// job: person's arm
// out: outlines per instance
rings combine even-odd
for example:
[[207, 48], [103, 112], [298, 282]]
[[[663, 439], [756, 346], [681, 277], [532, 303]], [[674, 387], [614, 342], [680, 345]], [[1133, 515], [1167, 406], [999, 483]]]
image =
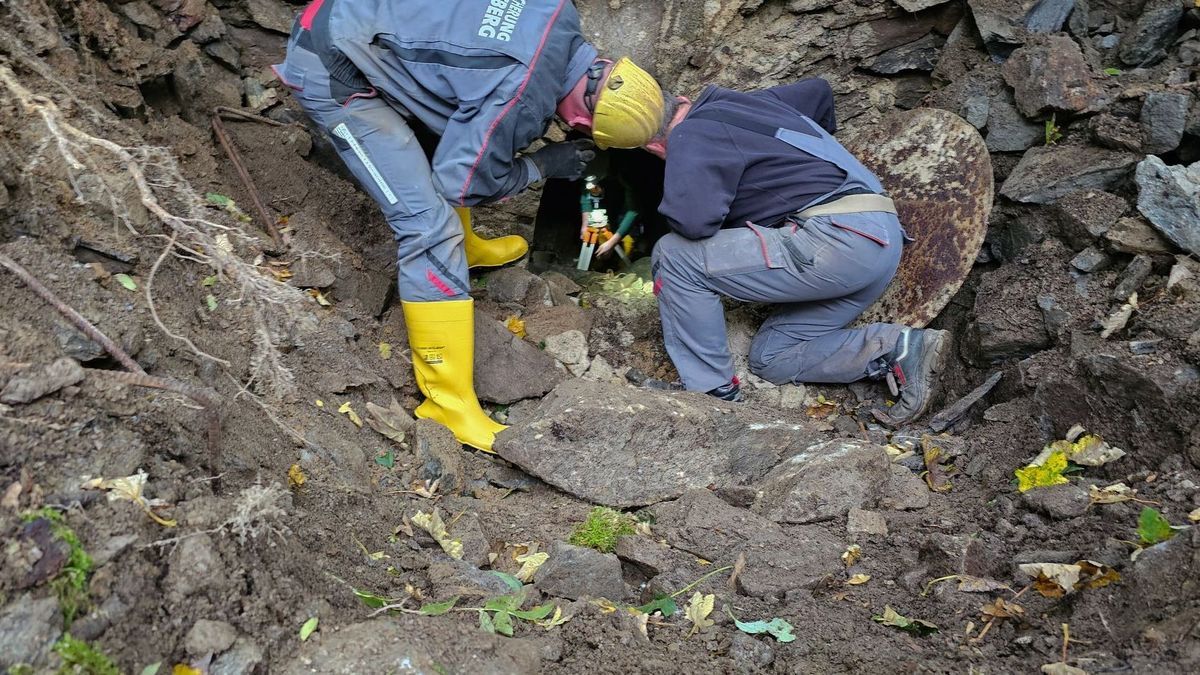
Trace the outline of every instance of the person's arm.
[[530, 120], [519, 100], [486, 100], [460, 105], [459, 110], [451, 117], [434, 153], [431, 164], [439, 191], [454, 205], [469, 206], [501, 199], [518, 193], [542, 178], [533, 161], [527, 156], [518, 156], [517, 152], [541, 133], [533, 128], [542, 122]]
[[837, 127], [833, 93], [832, 89], [827, 81], [817, 78], [802, 80], [793, 84], [776, 86], [757, 93], [761, 95], [773, 97], [816, 122], [831, 134], [836, 133]]
[[688, 239], [703, 239], [716, 234], [724, 224], [731, 204], [736, 195], [744, 167], [744, 159], [723, 123], [705, 120], [680, 123], [669, 139], [664, 186], [664, 196], [658, 211], [666, 217], [672, 230]]

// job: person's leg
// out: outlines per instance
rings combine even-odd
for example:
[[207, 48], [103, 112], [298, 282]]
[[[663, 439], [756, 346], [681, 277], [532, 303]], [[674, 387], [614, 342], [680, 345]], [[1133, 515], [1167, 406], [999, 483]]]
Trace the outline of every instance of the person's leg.
[[804, 228], [740, 228], [724, 230], [705, 240], [690, 240], [671, 234], [659, 241], [654, 253], [654, 274], [666, 347], [687, 389], [706, 392], [729, 383], [734, 373], [725, 327], [721, 296], [748, 302], [783, 303], [828, 301], [831, 308], [847, 307], [823, 325], [823, 332], [844, 326], [865, 307], [840, 301], [876, 284], [884, 288], [895, 268], [889, 259], [899, 240], [890, 246], [884, 233], [865, 237], [813, 218]]
[[304, 49], [289, 50], [285, 71], [303, 84], [292, 86], [307, 113], [331, 139], [339, 155], [365, 191], [378, 203], [397, 240], [398, 287], [407, 326], [417, 384], [427, 399], [414, 411], [418, 417], [436, 420], [451, 429], [460, 442], [490, 452], [495, 434], [504, 429], [481, 410], [473, 389], [474, 313], [469, 291], [466, 256], [463, 251], [463, 225], [458, 215], [433, 186], [431, 168], [414, 134], [398, 112], [375, 96], [352, 96], [340, 104], [328, 94], [328, 76], [317, 57]]

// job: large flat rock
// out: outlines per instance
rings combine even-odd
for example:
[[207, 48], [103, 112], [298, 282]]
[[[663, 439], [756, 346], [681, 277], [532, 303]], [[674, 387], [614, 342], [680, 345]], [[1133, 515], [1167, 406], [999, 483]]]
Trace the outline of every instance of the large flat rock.
[[1073, 192], [1091, 189], [1102, 190], [1107, 189], [1129, 174], [1134, 166], [1141, 158], [1133, 153], [1103, 149], [1090, 146], [1040, 146], [1027, 151], [1000, 189], [1001, 195], [1018, 202], [1040, 204], [1050, 203]]
[[550, 390], [566, 376], [550, 355], [516, 336], [503, 324], [476, 311], [475, 320], [475, 338], [476, 342], [474, 372], [476, 394], [482, 400], [500, 404], [510, 404], [523, 399], [540, 397]]
[[1177, 245], [1195, 255], [1200, 255], [1200, 162], [1187, 166], [1167, 166], [1159, 157], [1149, 156], [1137, 166], [1136, 179], [1139, 188], [1138, 199], [1138, 209], [1156, 228]]
[[875, 508], [890, 479], [890, 461], [881, 446], [857, 440], [836, 440], [815, 445], [788, 459], [773, 469], [762, 481], [755, 509], [771, 520], [782, 523], [805, 524], [842, 518], [852, 509]]
[[495, 451], [502, 457], [552, 485], [588, 501], [616, 507], [641, 506], [676, 498], [692, 488], [749, 484], [763, 476], [783, 458], [793, 456], [822, 439], [805, 421], [785, 421], [744, 406], [725, 403], [701, 394], [655, 391], [602, 382], [569, 380], [556, 387], [527, 418], [528, 422], [510, 427], [496, 438]]

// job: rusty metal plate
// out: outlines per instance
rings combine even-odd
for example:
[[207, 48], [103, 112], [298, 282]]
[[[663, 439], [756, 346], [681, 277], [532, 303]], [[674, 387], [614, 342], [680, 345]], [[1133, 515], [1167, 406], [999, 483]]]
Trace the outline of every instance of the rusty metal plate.
[[877, 124], [861, 130], [844, 145], [879, 177], [891, 197], [895, 200], [901, 221], [914, 242], [906, 242], [898, 272], [883, 296], [862, 314], [856, 323], [892, 322], [919, 327], [927, 325], [946, 306], [967, 277], [983, 243], [994, 194], [993, 168], [983, 139], [974, 127], [955, 114], [937, 109], [923, 108], [890, 114]]

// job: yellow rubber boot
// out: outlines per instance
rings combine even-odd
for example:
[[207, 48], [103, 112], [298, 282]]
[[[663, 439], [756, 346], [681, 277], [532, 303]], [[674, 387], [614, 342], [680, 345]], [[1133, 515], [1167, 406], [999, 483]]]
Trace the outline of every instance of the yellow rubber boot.
[[455, 209], [462, 223], [464, 234], [464, 246], [469, 268], [499, 267], [518, 260], [528, 252], [528, 244], [522, 237], [515, 235], [504, 236], [493, 239], [485, 239], [478, 236], [472, 228], [471, 212], [469, 208], [456, 207]]
[[479, 405], [473, 388], [474, 332], [473, 300], [426, 302], [401, 302], [408, 332], [417, 384], [427, 398], [415, 411], [416, 417], [436, 421], [450, 429], [461, 443], [491, 453], [495, 434], [506, 427], [489, 418]]

